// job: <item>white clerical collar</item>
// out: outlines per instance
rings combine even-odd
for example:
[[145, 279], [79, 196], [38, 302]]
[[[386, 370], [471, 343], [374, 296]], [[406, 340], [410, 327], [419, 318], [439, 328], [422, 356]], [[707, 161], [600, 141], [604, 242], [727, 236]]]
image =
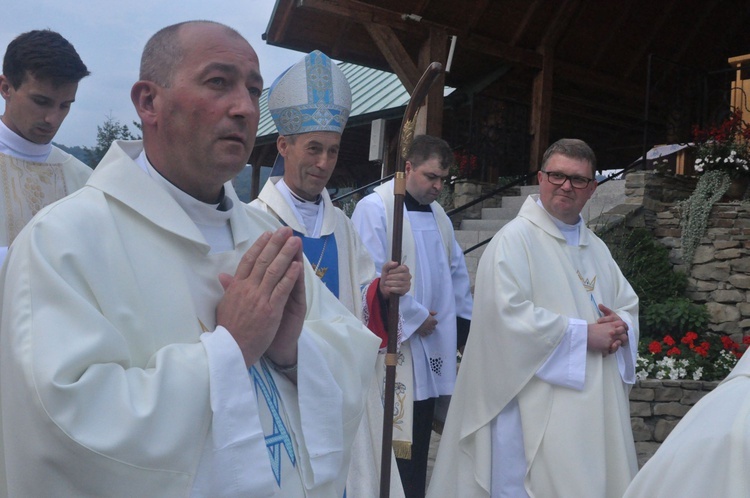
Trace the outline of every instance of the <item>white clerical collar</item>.
[[0, 118], [0, 152], [24, 160], [36, 162], [46, 162], [52, 150], [52, 144], [37, 144], [28, 140], [17, 134], [5, 125], [5, 124]]
[[556, 218], [545, 209], [539, 197], [536, 202], [547, 214], [560, 231], [565, 238], [568, 245], [575, 246], [579, 246], [580, 234], [580, 228], [583, 223], [583, 218], [579, 215], [578, 221], [574, 224], [568, 224]]
[[325, 204], [321, 202], [322, 196], [319, 195], [317, 201], [307, 201], [292, 192], [282, 178], [276, 184], [277, 189], [285, 198], [292, 209], [299, 223], [306, 228], [307, 236], [315, 238], [319, 238], [321, 233]]
[[199, 200], [186, 193], [177, 187], [159, 173], [148, 160], [144, 149], [135, 161], [153, 180], [172, 196], [175, 201], [180, 205], [203, 234], [207, 242], [212, 248], [211, 253], [228, 251], [234, 248], [233, 239], [229, 222], [233, 206], [232, 200], [225, 195], [219, 203], [206, 203]]

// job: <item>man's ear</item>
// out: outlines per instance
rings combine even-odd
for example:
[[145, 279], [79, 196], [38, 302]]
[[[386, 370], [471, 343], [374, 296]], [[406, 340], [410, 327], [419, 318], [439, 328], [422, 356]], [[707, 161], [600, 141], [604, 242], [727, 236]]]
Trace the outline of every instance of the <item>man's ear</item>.
[[6, 100], [10, 97], [10, 92], [12, 87], [10, 81], [4, 75], [0, 75], [0, 95], [2, 95], [2, 98]]
[[133, 86], [131, 90], [131, 99], [136, 110], [143, 123], [153, 125], [156, 123], [157, 113], [156, 104], [159, 88], [155, 83], [148, 81], [138, 81]]
[[289, 143], [285, 136], [281, 135], [280, 134], [277, 138], [277, 149], [280, 155], [285, 158], [287, 157]]
[[411, 162], [407, 160], [405, 163], [405, 167], [404, 172], [405, 172], [405, 176], [408, 176], [413, 170], [414, 169], [412, 164]]

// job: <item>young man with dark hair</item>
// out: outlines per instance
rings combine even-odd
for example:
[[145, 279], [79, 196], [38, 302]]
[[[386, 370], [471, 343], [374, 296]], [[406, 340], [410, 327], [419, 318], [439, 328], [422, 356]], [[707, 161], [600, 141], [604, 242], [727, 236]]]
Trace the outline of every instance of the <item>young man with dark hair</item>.
[[[401, 394], [394, 420], [394, 448], [406, 498], [422, 498], [425, 494], [428, 453], [436, 403], [439, 397], [452, 395], [456, 378], [457, 349], [465, 340], [472, 314], [473, 305], [468, 274], [463, 253], [455, 238], [451, 221], [437, 200], [454, 159], [450, 145], [438, 136], [420, 135], [415, 137], [410, 147], [405, 166], [406, 192], [404, 203], [403, 234], [403, 263], [409, 267], [413, 278], [409, 291], [400, 301], [400, 309], [404, 322], [397, 377]], [[382, 265], [390, 256], [393, 233], [394, 181], [378, 187], [359, 202], [352, 216], [352, 221], [377, 265]]]
[[[8, 247], [21, 229], [41, 208], [65, 196], [83, 186], [91, 173], [91, 168], [51, 144], [54, 137], [74, 102], [79, 81], [90, 73], [72, 45], [58, 33], [48, 30], [35, 30], [20, 35], [9, 44], [3, 60], [3, 73], [0, 77], [0, 94], [5, 101], [5, 111], [0, 120], [0, 182], [3, 188], [0, 194], [0, 262], [2, 262]], [[15, 193], [12, 197], [6, 198], [8, 192]]]

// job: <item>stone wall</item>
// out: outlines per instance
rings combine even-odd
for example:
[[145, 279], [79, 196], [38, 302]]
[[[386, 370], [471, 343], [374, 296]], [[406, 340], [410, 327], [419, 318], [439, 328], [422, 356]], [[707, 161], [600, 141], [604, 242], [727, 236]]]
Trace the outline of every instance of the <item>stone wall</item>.
[[[712, 210], [707, 230], [696, 251], [692, 266], [688, 274], [688, 296], [696, 303], [706, 305], [711, 316], [710, 330], [728, 335], [738, 342], [750, 329], [750, 204], [737, 202], [715, 204]], [[666, 177], [647, 172], [641, 172], [628, 176], [626, 187], [629, 202], [643, 206], [642, 221], [670, 251], [670, 259], [676, 270], [688, 271], [682, 258], [681, 244], [680, 213], [675, 201], [687, 198], [692, 191], [695, 180], [681, 177]]]
[[[730, 336], [736, 341], [740, 341], [742, 336], [750, 334], [750, 203], [716, 203], [712, 210], [707, 231], [696, 251], [692, 266], [688, 273], [688, 295], [694, 302], [705, 304], [711, 316], [710, 329]], [[666, 176], [648, 172], [630, 173], [626, 180], [626, 192], [629, 217], [622, 222], [631, 227], [642, 226], [649, 228], [658, 240], [670, 250], [670, 259], [676, 270], [688, 271], [687, 265], [682, 261], [679, 201], [688, 198], [694, 189], [696, 179], [679, 176]], [[631, 421], [640, 465], [646, 462], [681, 419], [696, 402], [718, 385], [719, 382], [658, 380], [637, 381], [631, 392]]]
[[630, 398], [631, 423], [637, 452], [639, 466], [643, 465], [654, 453], [681, 419], [695, 403], [717, 386], [719, 382], [692, 381], [684, 380], [655, 380], [649, 379], [637, 382], [631, 391]]

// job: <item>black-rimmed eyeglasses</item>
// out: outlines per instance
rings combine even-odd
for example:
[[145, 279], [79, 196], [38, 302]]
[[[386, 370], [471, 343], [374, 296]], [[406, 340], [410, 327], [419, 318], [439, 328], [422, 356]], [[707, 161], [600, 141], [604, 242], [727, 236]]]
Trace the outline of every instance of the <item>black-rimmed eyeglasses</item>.
[[578, 189], [583, 189], [587, 187], [593, 179], [579, 176], [572, 176], [557, 172], [541, 171], [545, 173], [549, 182], [554, 185], [561, 186], [568, 180], [569, 180], [572, 187]]

